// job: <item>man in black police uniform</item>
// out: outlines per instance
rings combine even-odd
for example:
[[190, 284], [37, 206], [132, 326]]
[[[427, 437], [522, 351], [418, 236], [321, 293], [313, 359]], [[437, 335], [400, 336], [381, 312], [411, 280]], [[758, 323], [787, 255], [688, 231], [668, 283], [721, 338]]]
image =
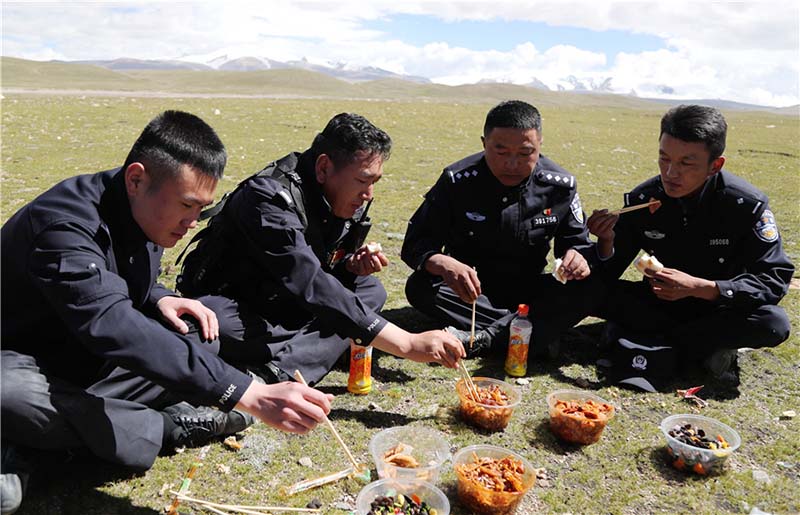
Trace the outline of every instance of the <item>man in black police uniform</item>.
[[[508, 325], [515, 315], [517, 304], [529, 304], [534, 328], [531, 344], [531, 354], [557, 354], [560, 333], [588, 315], [598, 294], [599, 282], [590, 279], [590, 263], [598, 259], [586, 227], [574, 176], [540, 153], [542, 142], [542, 124], [538, 110], [525, 102], [514, 100], [498, 104], [487, 115], [482, 140], [484, 151], [465, 158], [447, 167], [409, 222], [401, 257], [414, 271], [406, 285], [407, 298], [414, 307], [442, 322], [456, 327], [448, 328], [465, 342], [469, 340], [473, 300], [476, 304], [476, 326], [479, 330], [469, 354], [474, 355], [495, 343], [505, 343]], [[567, 280], [563, 286], [549, 274], [542, 274], [552, 240], [556, 257], [563, 258], [562, 270]]]
[[[188, 113], [168, 111], [153, 119], [138, 138], [122, 168], [65, 179], [21, 209], [2, 226], [2, 436], [3, 440], [2, 513], [11, 513], [18, 507], [29, 471], [22, 468], [30, 448], [45, 450], [86, 448], [102, 459], [141, 470], [149, 468], [161, 450], [189, 444], [199, 444], [215, 436], [236, 433], [252, 423], [254, 414], [273, 427], [302, 434], [316, 425], [330, 409], [330, 397], [300, 384], [264, 385], [218, 358], [217, 321], [214, 313], [195, 300], [180, 298], [156, 282], [163, 248], [174, 246], [195, 223], [202, 208], [209, 204], [226, 162], [226, 150], [214, 131], [200, 119]], [[182, 317], [191, 317], [199, 327], [191, 331]]]
[[[749, 183], [723, 169], [727, 127], [724, 117], [717, 109], [696, 105], [681, 105], [670, 110], [662, 117], [659, 141], [659, 175], [644, 182], [625, 195], [626, 207], [659, 199], [662, 205], [653, 211], [644, 209], [616, 216], [604, 210], [593, 213], [587, 224], [605, 253], [615, 253], [605, 264], [611, 279], [618, 278], [641, 249], [656, 257], [666, 268], [656, 273], [649, 269], [642, 282], [617, 281], [608, 297], [603, 316], [618, 326], [612, 333], [639, 344], [674, 347], [684, 359], [701, 359], [714, 376], [735, 380], [731, 375], [737, 348], [775, 346], [788, 338], [790, 327], [786, 312], [776, 305], [787, 291], [794, 268], [783, 250], [775, 218], [769, 207], [767, 196]], [[653, 385], [641, 384], [644, 389], [653, 389]]]
[[377, 315], [386, 298], [386, 291], [374, 274], [389, 263], [382, 251], [363, 245], [365, 210], [373, 197], [374, 184], [381, 178], [384, 161], [389, 157], [392, 142], [387, 134], [359, 115], [343, 113], [332, 118], [307, 151], [287, 155], [241, 183], [226, 200], [220, 212], [212, 218], [197, 248], [188, 255], [177, 287], [186, 295], [198, 298], [219, 316], [223, 358], [247, 366], [269, 383], [291, 379], [294, 370], [299, 370], [311, 385], [323, 378], [347, 348], [350, 340], [417, 361], [434, 361], [454, 368], [464, 351], [459, 341], [441, 330], [412, 335]]

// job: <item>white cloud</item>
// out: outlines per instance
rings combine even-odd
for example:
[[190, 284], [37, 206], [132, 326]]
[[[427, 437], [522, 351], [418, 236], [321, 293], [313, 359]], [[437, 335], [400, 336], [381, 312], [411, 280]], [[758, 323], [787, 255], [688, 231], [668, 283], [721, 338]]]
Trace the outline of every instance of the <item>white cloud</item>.
[[[527, 83], [536, 78], [553, 87], [568, 76], [597, 81], [613, 76], [612, 87], [619, 92], [634, 90], [641, 95], [666, 96], [671, 87], [675, 98], [720, 98], [771, 105], [800, 104], [800, 7], [794, 2], [765, 1], [741, 3], [711, 2], [611, 2], [451, 1], [341, 0], [337, 2], [313, 1], [251, 2], [142, 2], [26, 4], [3, 2], [3, 54], [38, 60], [109, 59], [122, 56], [146, 59], [193, 57], [199, 59], [225, 52], [231, 57], [250, 55], [285, 61], [306, 57], [381, 67], [399, 73], [426, 76], [439, 83], [456, 84], [488, 79]], [[367, 28], [367, 21], [385, 19], [397, 14], [426, 15], [449, 21], [470, 20], [523, 20], [602, 31], [611, 30], [658, 36], [666, 43], [663, 50], [609, 55], [564, 44], [541, 49], [526, 41], [507, 51], [463, 49], [445, 41], [417, 46]]]

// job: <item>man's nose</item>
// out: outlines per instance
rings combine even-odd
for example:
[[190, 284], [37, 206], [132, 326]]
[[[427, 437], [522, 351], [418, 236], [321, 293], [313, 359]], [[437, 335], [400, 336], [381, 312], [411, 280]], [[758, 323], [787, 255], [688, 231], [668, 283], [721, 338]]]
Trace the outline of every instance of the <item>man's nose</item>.
[[666, 175], [669, 177], [677, 177], [680, 173], [677, 167], [673, 166], [672, 162], [667, 166]]

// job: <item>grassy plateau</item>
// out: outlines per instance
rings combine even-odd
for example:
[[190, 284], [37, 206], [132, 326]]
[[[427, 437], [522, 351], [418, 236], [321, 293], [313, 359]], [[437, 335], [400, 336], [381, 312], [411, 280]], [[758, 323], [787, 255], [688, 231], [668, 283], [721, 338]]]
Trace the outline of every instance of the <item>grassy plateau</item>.
[[[373, 362], [373, 391], [364, 397], [346, 393], [347, 372], [336, 368], [320, 384], [322, 390], [336, 394], [331, 419], [358, 460], [373, 465], [367, 448], [370, 438], [381, 429], [401, 425], [427, 426], [445, 432], [453, 449], [485, 442], [513, 449], [547, 472], [521, 503], [517, 513], [647, 514], [652, 513], [749, 513], [755, 507], [770, 513], [800, 513], [800, 419], [781, 416], [787, 410], [800, 411], [800, 336], [800, 292], [792, 289], [782, 303], [796, 332], [780, 347], [740, 353], [741, 383], [737, 389], [709, 387], [700, 393], [710, 404], [700, 410], [672, 393], [647, 394], [610, 386], [598, 376], [596, 344], [603, 322], [591, 318], [565, 336], [560, 358], [531, 364], [526, 383], [518, 385], [523, 399], [504, 432], [486, 433], [465, 425], [457, 416], [456, 371], [378, 355]], [[518, 97], [542, 108], [545, 153], [577, 176], [585, 211], [622, 206], [622, 194], [657, 172], [657, 136], [663, 105], [614, 97], [557, 94], [524, 88], [495, 91], [424, 86], [417, 92], [385, 84], [335, 85], [333, 96], [306, 83], [308, 98], [261, 98], [226, 95], [225, 82], [191, 91], [215, 90], [219, 96], [146, 95], [139, 92], [152, 86], [155, 73], [128, 74], [127, 88], [117, 75], [101, 74], [99, 87], [81, 73], [64, 82], [30, 79], [32, 70], [18, 71], [16, 62], [3, 60], [3, 86], [21, 89], [2, 93], [1, 215], [3, 222], [28, 201], [63, 178], [120, 166], [143, 126], [162, 109], [179, 109], [198, 114], [216, 129], [229, 150], [229, 163], [217, 197], [270, 161], [292, 150], [304, 150], [332, 115], [346, 110], [364, 115], [392, 136], [395, 147], [376, 191], [371, 239], [380, 242], [393, 263], [380, 276], [390, 296], [384, 314], [403, 328], [422, 331], [435, 325], [409, 307], [402, 289], [410, 271], [398, 258], [407, 221], [445, 165], [480, 149], [480, 135], [486, 111], [501, 98]], [[286, 435], [258, 423], [239, 436], [244, 448], [236, 453], [220, 443], [213, 444], [191, 487], [193, 496], [231, 504], [277, 504], [301, 507], [317, 497], [326, 513], [346, 513], [363, 485], [351, 478], [286, 498], [279, 494], [280, 487], [342, 469], [346, 460], [330, 433], [322, 426], [306, 436]], [[159, 458], [152, 469], [140, 475], [81, 456], [55, 455], [37, 470], [20, 514], [159, 514], [172, 500], [167, 490], [177, 489], [199, 449]], [[754, 111], [725, 111], [729, 127], [726, 167], [768, 193], [789, 256], [800, 263], [800, 121], [797, 116]], [[658, 424], [668, 414], [697, 412], [723, 421], [741, 433], [743, 445], [729, 460], [724, 474], [708, 477], [688, 475], [669, 466]], [[563, 444], [548, 431], [545, 395], [556, 388], [591, 389], [617, 406], [618, 412], [598, 443], [583, 448]], [[470, 373], [505, 379], [500, 356], [467, 362]], [[438, 483], [450, 499], [453, 515], [469, 513], [457, 500], [454, 473], [448, 462]], [[163, 282], [174, 286], [175, 260], [184, 243], [165, 253]], [[23, 91], [37, 86], [46, 89], [114, 89], [114, 94]], [[231, 78], [233, 94], [254, 92], [245, 79]], [[702, 378], [689, 378], [675, 382], [678, 389], [702, 384]], [[163, 83], [178, 84], [176, 77], [164, 75]], [[204, 513], [185, 505], [180, 513]]]

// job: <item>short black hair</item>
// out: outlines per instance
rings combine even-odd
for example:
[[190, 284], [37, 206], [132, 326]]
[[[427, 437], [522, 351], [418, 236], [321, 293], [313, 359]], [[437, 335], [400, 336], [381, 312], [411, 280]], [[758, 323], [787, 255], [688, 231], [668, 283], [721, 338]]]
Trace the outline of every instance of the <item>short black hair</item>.
[[541, 137], [542, 127], [541, 116], [536, 107], [523, 101], [517, 100], [509, 100], [502, 102], [494, 107], [488, 112], [484, 126], [484, 137], [488, 137], [490, 132], [495, 128], [510, 128], [527, 130], [532, 129], [536, 129]]
[[710, 154], [709, 163], [722, 156], [725, 149], [726, 143], [727, 124], [723, 115], [718, 109], [712, 107], [699, 105], [680, 105], [671, 109], [662, 117], [659, 137], [659, 141], [664, 133], [677, 139], [688, 142], [702, 142]]
[[368, 155], [380, 155], [383, 161], [389, 160], [391, 151], [392, 141], [389, 135], [362, 116], [354, 113], [339, 113], [331, 119], [321, 133], [317, 134], [310, 148], [311, 157], [315, 163], [320, 154], [326, 154], [333, 162], [336, 167], [346, 166], [358, 159], [358, 152], [364, 152]]
[[139, 162], [143, 163], [152, 180], [151, 188], [157, 188], [168, 178], [178, 176], [181, 165], [188, 165], [202, 173], [217, 180], [222, 178], [227, 159], [227, 155], [224, 145], [214, 130], [200, 118], [192, 114], [175, 110], [168, 110], [158, 115], [150, 121], [132, 147], [123, 166], [123, 172], [132, 163]]

